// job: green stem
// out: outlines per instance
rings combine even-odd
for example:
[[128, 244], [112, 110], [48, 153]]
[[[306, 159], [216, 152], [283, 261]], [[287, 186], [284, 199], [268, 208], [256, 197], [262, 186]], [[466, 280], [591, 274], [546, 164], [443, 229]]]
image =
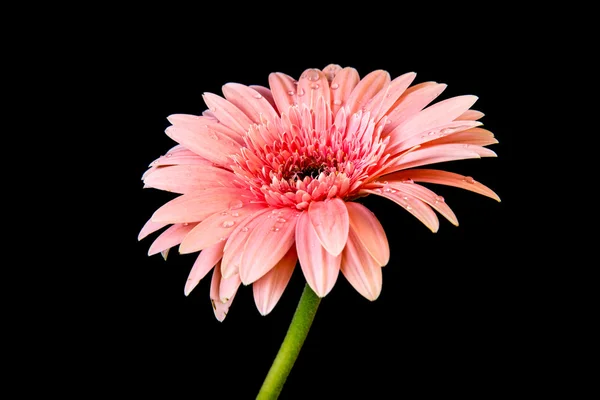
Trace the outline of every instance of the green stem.
[[256, 400], [270, 400], [277, 399], [300, 351], [309, 331], [321, 299], [317, 296], [311, 288], [306, 284], [294, 315], [285, 337], [277, 355], [265, 379]]

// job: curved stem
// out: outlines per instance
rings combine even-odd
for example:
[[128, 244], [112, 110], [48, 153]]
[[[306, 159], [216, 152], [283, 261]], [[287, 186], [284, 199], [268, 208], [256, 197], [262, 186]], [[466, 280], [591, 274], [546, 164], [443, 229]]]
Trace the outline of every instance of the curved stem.
[[300, 351], [309, 331], [321, 299], [317, 296], [311, 288], [306, 284], [288, 330], [277, 355], [265, 379], [256, 400], [277, 399]]

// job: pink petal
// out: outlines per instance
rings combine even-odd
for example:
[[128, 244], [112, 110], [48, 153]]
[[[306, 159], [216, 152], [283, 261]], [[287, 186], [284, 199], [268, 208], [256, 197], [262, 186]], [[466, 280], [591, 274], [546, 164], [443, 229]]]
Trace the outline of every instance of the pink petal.
[[361, 204], [353, 202], [347, 202], [346, 205], [348, 212], [350, 225], [355, 232], [360, 232], [360, 235], [357, 236], [362, 244], [379, 266], [385, 266], [389, 262], [390, 252], [388, 241], [384, 229], [374, 214], [367, 208]]
[[485, 146], [498, 143], [498, 140], [495, 139], [493, 133], [485, 129], [479, 128], [472, 128], [471, 130], [456, 133], [451, 135], [440, 138], [435, 140], [435, 144], [455, 143], [456, 144], [471, 144], [481, 146]]
[[218, 321], [222, 322], [225, 318], [227, 314], [231, 304], [235, 296], [235, 294], [231, 297], [226, 302], [222, 302], [219, 291], [221, 282], [221, 273], [218, 265], [213, 269], [213, 273], [211, 283], [210, 296], [213, 310]]
[[454, 213], [446, 203], [443, 197], [437, 195], [432, 191], [420, 185], [412, 183], [406, 183], [403, 181], [390, 180], [389, 183], [389, 188], [383, 188], [384, 191], [389, 190], [391, 188], [405, 194], [416, 197], [418, 199], [426, 203], [450, 221], [453, 225], [458, 226], [458, 221], [456, 216]]
[[310, 221], [309, 213], [303, 212], [299, 217], [296, 226], [296, 245], [298, 256], [302, 270], [308, 284], [320, 298], [326, 296], [334, 286], [339, 274], [340, 264], [342, 258], [341, 254], [334, 256], [324, 249]]
[[219, 288], [219, 298], [222, 303], [226, 303], [231, 298], [235, 295], [241, 283], [241, 281], [238, 274], [235, 274], [230, 277], [226, 279], [222, 277]]
[[341, 271], [350, 284], [363, 296], [372, 301], [376, 300], [381, 293], [382, 285], [382, 272], [376, 261], [372, 258], [364, 245], [361, 242], [357, 234], [351, 226], [349, 233], [348, 243], [342, 254]]
[[304, 104], [310, 109], [316, 108], [318, 99], [323, 96], [326, 104], [330, 104], [330, 94], [329, 83], [325, 75], [319, 69], [307, 69], [302, 74], [298, 82], [296, 97], [299, 105]]
[[261, 124], [264, 120], [272, 122], [280, 118], [279, 116], [268, 101], [257, 91], [247, 86], [236, 83], [228, 83], [221, 88], [227, 100], [235, 106], [253, 121], [254, 123]]
[[152, 244], [149, 250], [148, 255], [150, 256], [171, 248], [172, 247], [179, 244], [185, 237], [197, 224], [175, 224], [170, 227], [161, 234]]
[[487, 187], [469, 177], [454, 173], [440, 170], [430, 169], [414, 169], [410, 170], [402, 171], [387, 175], [384, 178], [391, 181], [394, 180], [406, 180], [411, 179], [416, 182], [422, 182], [452, 186], [468, 190], [491, 198], [500, 201], [500, 199], [496, 193]]
[[253, 283], [253, 291], [255, 303], [261, 315], [265, 316], [271, 312], [281, 297], [291, 278], [298, 259], [295, 246], [292, 246], [283, 258], [268, 272], [264, 276]]
[[229, 188], [208, 188], [210, 189], [201, 190], [184, 194], [168, 202], [155, 211], [152, 217], [153, 221], [158, 223], [162, 222], [173, 223], [198, 222], [217, 212], [222, 211], [230, 207], [232, 203], [236, 204], [239, 200], [246, 204], [255, 197], [249, 192], [241, 189]]
[[[425, 131], [407, 138], [401, 134], [396, 134], [396, 130], [392, 131], [389, 136], [390, 140], [386, 148], [386, 151], [393, 154], [398, 153], [411, 148], [417, 145], [419, 145], [443, 138], [448, 138], [459, 132], [471, 129], [477, 126], [481, 125], [481, 123], [477, 121], [453, 121], [446, 124], [428, 129]], [[401, 126], [396, 129], [401, 128], [403, 127]]]
[[308, 214], [313, 227], [323, 247], [331, 254], [335, 256], [339, 255], [342, 251], [346, 243], [348, 235], [349, 223], [348, 212], [344, 201], [338, 198], [316, 202], [311, 202], [308, 210]]
[[433, 82], [424, 82], [407, 89], [388, 113], [388, 123], [381, 132], [386, 135], [402, 123], [420, 111], [444, 91], [447, 85]]
[[199, 130], [195, 132], [184, 128], [180, 128], [173, 126], [169, 126], [165, 131], [168, 136], [175, 141], [183, 145], [195, 153], [208, 160], [219, 165], [229, 168], [233, 163], [230, 155], [238, 154], [240, 150], [240, 145], [226, 136], [211, 130], [208, 128]]
[[179, 151], [176, 153], [172, 153], [170, 152], [165, 155], [160, 157], [152, 162], [150, 165], [151, 168], [141, 177], [144, 179], [151, 173], [159, 169], [163, 166], [180, 165], [194, 165], [213, 166], [213, 162], [207, 160], [188, 149], [184, 149], [183, 151]]
[[274, 101], [273, 95], [270, 89], [260, 85], [250, 85], [249, 87], [253, 89], [262, 95], [271, 105], [275, 111], [277, 110], [276, 105]]
[[226, 241], [237, 226], [249, 216], [266, 207], [261, 204], [251, 204], [244, 204], [241, 208], [228, 209], [224, 209], [224, 211], [215, 213], [205, 219], [194, 228], [185, 238], [181, 243], [178, 251], [182, 254], [191, 253], [209, 247], [220, 241]]
[[225, 242], [219, 242], [214, 245], [203, 250], [198, 256], [190, 272], [184, 288], [184, 294], [187, 296], [207, 274], [219, 261], [223, 255], [223, 249], [225, 245]]
[[193, 132], [200, 132], [209, 130], [209, 133], [215, 132], [221, 136], [227, 137], [241, 145], [244, 145], [243, 136], [238, 132], [230, 128], [219, 122], [216, 118], [183, 114], [172, 114], [167, 118], [174, 126], [192, 131]]
[[462, 114], [458, 117], [455, 119], [460, 120], [474, 120], [472, 121], [478, 120], [485, 116], [485, 114], [479, 111], [473, 110], [467, 110]]
[[293, 106], [296, 101], [296, 89], [295, 80], [286, 74], [280, 73], [271, 73], [269, 76], [269, 85], [273, 94], [273, 98], [280, 115], [284, 113], [287, 114], [290, 107]]
[[282, 208], [274, 212], [261, 214], [256, 218], [258, 223], [256, 227], [251, 232], [245, 245], [241, 259], [239, 272], [242, 282], [247, 285], [257, 280], [265, 274], [280, 261], [294, 243], [294, 233], [298, 211], [290, 208]]
[[377, 93], [370, 101], [366, 108], [367, 111], [371, 111], [371, 113], [376, 123], [394, 106], [396, 102], [409, 86], [416, 77], [416, 73], [410, 72], [396, 78], [388, 85]]
[[230, 172], [220, 168], [203, 166], [204, 165], [177, 165], [173, 166], [165, 167], [159, 169], [144, 180], [145, 187], [149, 187], [164, 190], [181, 194], [203, 189], [219, 187], [235, 187], [236, 175]]
[[413, 168], [418, 166], [450, 161], [482, 157], [475, 151], [473, 147], [469, 147], [465, 148], [464, 145], [456, 144], [442, 144], [437, 146], [423, 147], [411, 152], [391, 161], [390, 163], [379, 175], [390, 173], [403, 169]]
[[351, 114], [356, 112], [364, 106], [381, 90], [390, 83], [391, 79], [389, 73], [383, 70], [377, 70], [370, 73], [363, 78], [354, 89], [351, 94], [346, 103], [350, 110]]
[[346, 103], [354, 89], [360, 81], [360, 77], [355, 68], [346, 67], [337, 73], [332, 81], [330, 86], [331, 90], [331, 109], [335, 115], [341, 107]]
[[398, 143], [406, 140], [414, 136], [452, 122], [456, 118], [471, 107], [477, 100], [477, 96], [468, 95], [450, 98], [439, 102], [425, 109], [399, 125], [390, 133], [390, 137], [394, 137], [393, 141]]
[[250, 234], [262, 221], [259, 216], [266, 213], [271, 213], [271, 209], [266, 207], [266, 209], [258, 211], [248, 217], [235, 228], [229, 237], [225, 246], [225, 250], [221, 266], [222, 275], [227, 278], [238, 272], [245, 244], [248, 239]]
[[362, 192], [373, 194], [387, 198], [397, 203], [419, 220], [434, 233], [438, 231], [439, 227], [439, 221], [435, 213], [427, 204], [415, 197], [406, 193], [389, 191], [390, 192], [379, 189], [367, 189]]
[[157, 231], [166, 226], [170, 224], [167, 222], [155, 222], [151, 220], [153, 219], [149, 219], [145, 224], [140, 232], [138, 236], [138, 240], [142, 240], [143, 239], [150, 234]]
[[248, 116], [238, 108], [230, 102], [219, 96], [208, 92], [203, 94], [204, 101], [210, 109], [213, 114], [217, 117], [220, 122], [242, 135], [246, 134], [245, 133], [252, 124], [252, 122]]

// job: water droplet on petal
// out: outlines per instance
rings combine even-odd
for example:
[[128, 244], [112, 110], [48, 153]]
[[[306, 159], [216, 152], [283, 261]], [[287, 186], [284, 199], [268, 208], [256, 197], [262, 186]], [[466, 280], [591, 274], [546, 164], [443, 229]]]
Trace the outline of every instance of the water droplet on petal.
[[412, 207], [410, 205], [406, 205], [406, 210], [410, 210], [408, 211], [412, 210]]
[[339, 88], [339, 84], [338, 83], [334, 83], [331, 85], [331, 89], [334, 90], [338, 89]]
[[296, 93], [292, 90], [291, 90], [287, 92], [288, 94], [288, 95], [292, 96]]
[[278, 217], [277, 222], [282, 223], [288, 222], [287, 221], [287, 220], [283, 218], [279, 218]]
[[310, 86], [310, 88], [315, 90], [318, 89], [319, 89], [320, 85], [315, 83], [312, 83]]
[[386, 185], [388, 184], [388, 181], [383, 181], [383, 184]]
[[435, 198], [435, 202], [436, 204], [440, 203], [444, 203], [445, 201], [445, 199], [441, 196], [436, 196]]
[[409, 201], [409, 199], [406, 195], [405, 197], [404, 195], [403, 200], [408, 201]]
[[274, 232], [278, 232], [280, 229], [277, 227], [273, 226], [269, 229]]
[[234, 217], [238, 217], [239, 215], [239, 213], [237, 212], [233, 212], [230, 214]]
[[214, 140], [219, 140], [218, 136], [215, 134], [213, 133], [209, 136]]
[[231, 210], [239, 209], [243, 207], [243, 202], [240, 200], [235, 200], [231, 202], [230, 202], [229, 206]]
[[306, 78], [310, 81], [317, 81], [319, 78], [319, 74], [318, 70], [314, 69], [311, 69], [306, 72]]
[[427, 135], [431, 136], [435, 134], [437, 132], [433, 131], [431, 131], [427, 133], [429, 134]]
[[393, 189], [391, 189], [391, 193], [393, 194], [397, 192], [397, 190]]
[[391, 124], [392, 122], [392, 120], [391, 119], [387, 119], [386, 122], [386, 124]]
[[261, 94], [257, 93], [253, 96], [255, 99], [261, 99], [263, 96]]
[[410, 179], [406, 179], [402, 181], [402, 183], [409, 184], [414, 184], [414, 181], [413, 180], [409, 178]]
[[378, 193], [382, 193], [382, 190], [380, 188], [376, 188], [374, 191]]
[[243, 230], [240, 231], [244, 232], [247, 232], [249, 229], [247, 226], [241, 229]]
[[299, 88], [298, 92], [298, 96], [302, 96], [306, 93], [305, 92], [303, 88]]
[[219, 237], [221, 238], [218, 240], [223, 241], [227, 240], [227, 237]]
[[166, 156], [168, 158], [172, 157], [172, 154], [171, 153], [167, 153]]
[[190, 224], [186, 222], [187, 223], [183, 223], [183, 226], [187, 226]]
[[338, 99], [334, 100], [333, 104], [336, 105], [340, 105], [342, 104], [341, 100], [336, 100]]
[[471, 176], [467, 176], [462, 180], [464, 181], [470, 184], [476, 183], [475, 182], [475, 181]]
[[232, 227], [235, 223], [235, 221], [224, 221], [222, 224], [222, 225], [224, 228], [228, 228]]

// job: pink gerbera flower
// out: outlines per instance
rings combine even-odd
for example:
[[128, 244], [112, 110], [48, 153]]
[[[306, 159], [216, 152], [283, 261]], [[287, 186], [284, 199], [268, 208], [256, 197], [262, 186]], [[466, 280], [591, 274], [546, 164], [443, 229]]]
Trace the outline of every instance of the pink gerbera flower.
[[407, 73], [393, 80], [386, 71], [377, 70], [360, 79], [356, 69], [330, 65], [323, 70], [308, 69], [296, 80], [282, 73], [272, 73], [269, 77], [270, 88], [229, 83], [223, 86], [223, 97], [207, 92], [203, 96], [208, 108], [202, 115], [170, 115], [166, 134], [179, 144], [154, 162], [143, 177], [145, 186], [182, 194], [158, 209], [140, 232], [139, 239], [168, 226], [151, 245], [149, 255], [166, 252], [178, 244], [180, 253], [200, 252], [185, 286], [186, 295], [213, 269], [210, 296], [217, 320], [223, 321], [241, 283], [252, 284], [255, 302], [261, 314], [267, 315], [279, 300], [298, 261], [308, 284], [320, 298], [331, 291], [341, 273], [360, 294], [374, 301], [382, 290], [382, 267], [388, 263], [390, 252], [385, 232], [374, 214], [354, 200], [371, 194], [384, 197], [395, 202], [435, 233], [440, 224], [434, 210], [457, 226], [457, 218], [442, 197], [417, 182], [456, 186], [499, 200], [495, 193], [470, 177], [434, 169], [415, 168], [446, 161], [495, 156], [494, 152], [484, 147], [497, 142], [492, 133], [480, 127], [483, 114], [470, 108], [478, 98], [470, 95], [455, 97], [427, 106], [442, 93], [446, 85], [428, 81], [410, 87], [416, 73]]

